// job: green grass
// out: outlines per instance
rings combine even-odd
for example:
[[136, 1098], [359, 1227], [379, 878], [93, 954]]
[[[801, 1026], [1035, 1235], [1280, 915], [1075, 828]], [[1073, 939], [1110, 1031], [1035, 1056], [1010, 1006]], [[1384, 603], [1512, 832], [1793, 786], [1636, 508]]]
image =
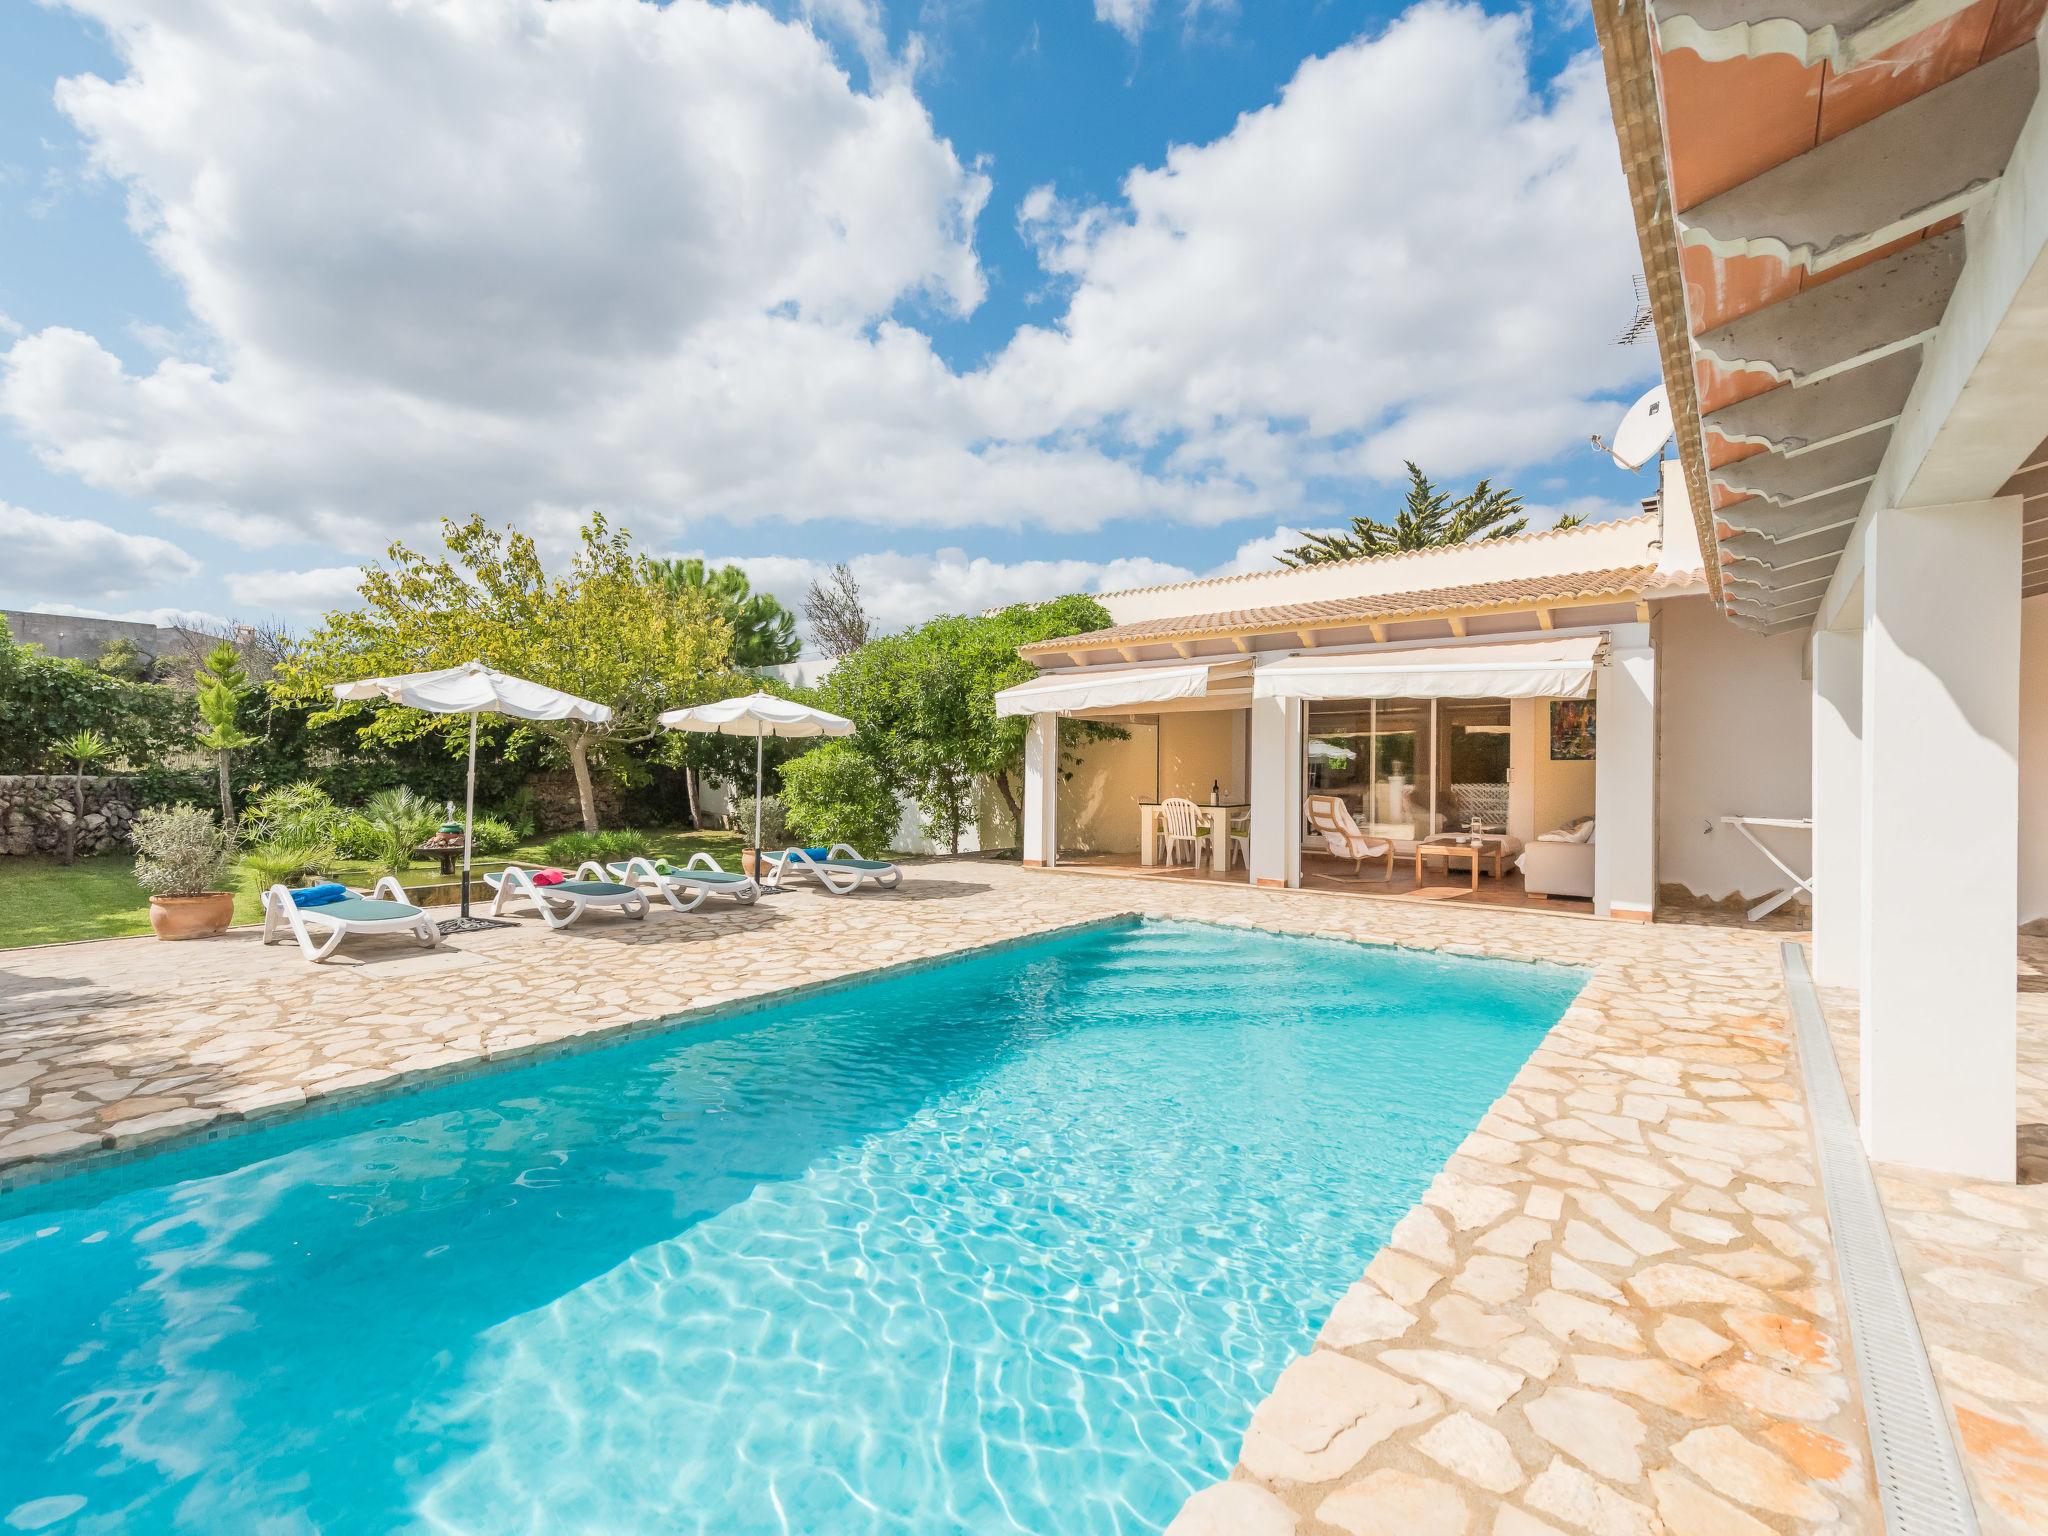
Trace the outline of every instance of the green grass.
[[[116, 855], [81, 860], [68, 868], [55, 859], [0, 858], [0, 950], [52, 943], [149, 933], [148, 898], [134, 880], [130, 856]], [[697, 851], [707, 851], [729, 869], [736, 869], [745, 838], [738, 833], [649, 830], [643, 844], [650, 855], [681, 862]], [[238, 870], [235, 923], [261, 922], [260, 876], [245, 868]], [[367, 887], [383, 872], [364, 860], [341, 860], [330, 876], [353, 886]], [[474, 861], [477, 872], [501, 869], [509, 862], [542, 863], [543, 838], [503, 856]], [[440, 882], [438, 862], [421, 858], [399, 877], [409, 887]]]

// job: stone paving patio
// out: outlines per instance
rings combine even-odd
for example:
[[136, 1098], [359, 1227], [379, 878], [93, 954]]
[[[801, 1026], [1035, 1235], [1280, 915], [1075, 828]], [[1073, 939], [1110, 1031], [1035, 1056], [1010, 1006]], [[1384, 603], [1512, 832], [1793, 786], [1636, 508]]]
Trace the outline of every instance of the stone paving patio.
[[1154, 914], [1589, 967], [1590, 984], [1325, 1322], [1317, 1349], [1291, 1365], [1251, 1420], [1234, 1477], [1195, 1496], [1172, 1529], [1179, 1536], [1442, 1532], [1502, 1536], [1868, 1531], [1878, 1527], [1856, 1394], [1836, 1342], [1837, 1295], [1779, 979], [1776, 939], [1732, 929], [1605, 924], [1571, 917], [1034, 872], [998, 862], [916, 866], [899, 892], [834, 901], [811, 892], [631, 923], [596, 915], [560, 933], [530, 921], [423, 952], [397, 939], [357, 939], [319, 968], [247, 931], [197, 944], [126, 940], [10, 952], [0, 960], [0, 1184], [341, 1096], [372, 1092], [700, 1008], [1124, 913]]
[[[2018, 1144], [2019, 1183], [1997, 1184], [1879, 1164], [1875, 1169], [1890, 1228], [1938, 1383], [1947, 1403], [1985, 1536], [2013, 1536], [2048, 1531], [2048, 938], [2020, 939]], [[1845, 1081], [1853, 1099], [1858, 1087], [1858, 1018], [1854, 994], [1830, 989], [1822, 997]]]

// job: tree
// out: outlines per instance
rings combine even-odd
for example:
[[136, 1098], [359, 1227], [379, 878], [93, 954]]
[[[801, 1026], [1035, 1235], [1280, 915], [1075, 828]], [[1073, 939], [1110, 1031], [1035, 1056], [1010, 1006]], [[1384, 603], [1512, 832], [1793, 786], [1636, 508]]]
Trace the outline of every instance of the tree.
[[1553, 530], [1565, 530], [1577, 528], [1586, 525], [1587, 519], [1583, 514], [1566, 513], [1559, 516], [1553, 526]]
[[106, 676], [131, 682], [149, 682], [155, 680], [156, 660], [131, 639], [121, 637], [109, 641], [102, 648], [96, 662], [97, 669]]
[[791, 830], [809, 842], [826, 845], [844, 843], [866, 856], [877, 857], [888, 847], [901, 819], [898, 801], [875, 764], [854, 745], [842, 740], [820, 744], [787, 762], [782, 771], [781, 797]]
[[1437, 487], [1412, 461], [1406, 465], [1410, 481], [1405, 503], [1390, 525], [1365, 514], [1352, 518], [1349, 532], [1307, 535], [1306, 542], [1279, 554], [1282, 565], [1296, 567], [1509, 537], [1526, 530], [1520, 497], [1511, 490], [1493, 487], [1488, 479], [1481, 479], [1470, 493], [1454, 501]]
[[57, 745], [58, 755], [72, 765], [74, 780], [74, 819], [67, 833], [64, 864], [74, 864], [79, 830], [86, 814], [85, 803], [84, 776], [87, 768], [103, 763], [112, 755], [112, 747], [97, 730], [87, 729], [78, 732]]
[[733, 629], [732, 660], [738, 666], [753, 669], [794, 662], [801, 652], [795, 616], [770, 594], [753, 592], [746, 574], [739, 566], [730, 564], [712, 569], [700, 558], [656, 560], [652, 567], [666, 590], [675, 595], [689, 590], [701, 593]]
[[[820, 688], [826, 704], [856, 722], [855, 745], [874, 762], [894, 789], [914, 797], [936, 836], [958, 851], [959, 835], [973, 819], [976, 785], [990, 782], [1021, 821], [1021, 811], [1010, 779], [1022, 769], [1027, 722], [1021, 717], [998, 717], [994, 693], [1034, 675], [1035, 669], [1016, 654], [1020, 645], [1104, 627], [1110, 618], [1099, 603], [1080, 595], [1040, 604], [1021, 604], [979, 617], [941, 616], [900, 635], [872, 641], [841, 661]], [[1063, 743], [1121, 738], [1122, 731], [1089, 722], [1065, 722]]]
[[[326, 701], [310, 724], [358, 715], [369, 706], [336, 704], [328, 691], [333, 682], [454, 666], [473, 659], [611, 707], [611, 719], [602, 725], [571, 721], [521, 721], [510, 742], [537, 739], [565, 754], [575, 778], [585, 830], [598, 829], [591, 769], [592, 757], [660, 736], [659, 712], [722, 695], [731, 681], [732, 629], [700, 590], [671, 591], [647, 557], [633, 554], [628, 534], [592, 512], [568, 573], [549, 575], [530, 536], [493, 530], [480, 516], [440, 525], [448, 554], [435, 559], [393, 542], [385, 566], [366, 570], [360, 584], [360, 607], [332, 613], [279, 664], [276, 684], [287, 696]], [[402, 742], [440, 731], [457, 753], [467, 745], [464, 720], [381, 706], [372, 710], [358, 733], [365, 742]]]
[[232, 844], [236, 826], [232, 800], [231, 769], [233, 753], [254, 744], [259, 739], [241, 728], [237, 719], [251, 685], [234, 644], [224, 640], [212, 648], [195, 675], [198, 711], [204, 726], [196, 741], [200, 747], [217, 755], [222, 825]]
[[841, 562], [834, 565], [827, 581], [812, 581], [804, 601], [804, 613], [814, 641], [829, 657], [842, 658], [860, 649], [871, 640], [871, 622], [861, 603], [857, 583], [849, 566]]

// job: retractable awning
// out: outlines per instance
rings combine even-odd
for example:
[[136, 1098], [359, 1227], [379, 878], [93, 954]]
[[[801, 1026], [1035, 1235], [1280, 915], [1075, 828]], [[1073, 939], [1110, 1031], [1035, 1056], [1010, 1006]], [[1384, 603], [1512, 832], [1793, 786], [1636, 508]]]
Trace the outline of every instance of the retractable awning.
[[1189, 662], [1117, 667], [1085, 667], [1048, 673], [995, 694], [996, 711], [999, 716], [1018, 716], [1049, 712], [1068, 715], [1176, 704], [1180, 701], [1213, 698], [1217, 707], [1244, 707], [1249, 701], [1250, 657], [1241, 656]]
[[1252, 686], [1256, 696], [1320, 700], [1366, 698], [1584, 698], [1591, 694], [1593, 675], [1607, 644], [1605, 635], [1584, 636], [1286, 657], [1265, 665], [1256, 672]]

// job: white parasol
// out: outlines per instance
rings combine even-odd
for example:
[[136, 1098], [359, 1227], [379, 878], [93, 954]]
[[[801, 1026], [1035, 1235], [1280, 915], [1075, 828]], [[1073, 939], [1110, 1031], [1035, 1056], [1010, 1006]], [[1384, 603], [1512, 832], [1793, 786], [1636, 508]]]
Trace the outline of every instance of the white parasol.
[[343, 701], [383, 700], [433, 713], [470, 715], [469, 752], [465, 810], [461, 907], [463, 924], [469, 923], [470, 879], [478, 714], [489, 712], [530, 720], [580, 720], [599, 725], [611, 719], [611, 708], [495, 669], [475, 660], [457, 667], [335, 684], [332, 691]]
[[854, 734], [854, 724], [846, 718], [773, 695], [757, 693], [704, 705], [667, 711], [658, 716], [659, 723], [668, 729], [753, 737], [757, 744], [754, 842], [757, 864], [761, 853], [761, 801], [763, 782], [763, 747], [766, 737], [842, 737]]

